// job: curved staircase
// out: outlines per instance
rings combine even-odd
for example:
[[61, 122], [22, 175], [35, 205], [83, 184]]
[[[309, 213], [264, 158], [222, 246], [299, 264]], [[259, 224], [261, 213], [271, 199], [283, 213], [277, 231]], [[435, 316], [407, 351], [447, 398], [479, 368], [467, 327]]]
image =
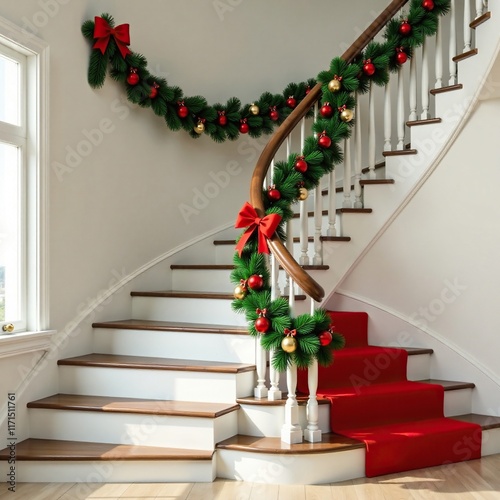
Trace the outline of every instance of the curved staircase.
[[[334, 482], [364, 476], [365, 444], [330, 432], [330, 407], [326, 399], [319, 398], [319, 425], [322, 441], [287, 444], [279, 438], [285, 415], [285, 398], [275, 401], [253, 397], [256, 380], [256, 352], [254, 339], [246, 333], [244, 317], [231, 311], [232, 289], [229, 277], [236, 233], [228, 230], [213, 242], [214, 257], [201, 256], [199, 265], [171, 265], [172, 291], [132, 292], [131, 318], [94, 324], [93, 353], [59, 360], [60, 393], [29, 403], [31, 438], [16, 445], [19, 481], [145, 482], [149, 481], [206, 482], [219, 477], [256, 482], [308, 484]], [[361, 181], [363, 208], [343, 207], [339, 201], [336, 208], [337, 236], [321, 236], [323, 264], [302, 267], [327, 291], [326, 305], [335, 289], [423, 184], [460, 131], [460, 124], [472, 110], [463, 102], [475, 102], [480, 91], [478, 75], [485, 75], [496, 55], [496, 47], [481, 42], [480, 31], [475, 36], [477, 48], [458, 56], [460, 83], [433, 90], [435, 118], [407, 122], [411, 142], [408, 148], [383, 153], [384, 160], [365, 173]], [[483, 426], [483, 455], [500, 452], [500, 417], [471, 414], [473, 382], [430, 380], [431, 349], [406, 347], [408, 354], [407, 379], [443, 385], [445, 391], [444, 414]], [[471, 23], [471, 27], [485, 29], [484, 40], [497, 40], [499, 7], [493, 3], [490, 10]], [[307, 312], [311, 306], [301, 290], [296, 289], [296, 313]], [[306, 398], [298, 396], [300, 426], [307, 426]], [[302, 247], [297, 240], [292, 250], [299, 261]], [[323, 224], [328, 220], [328, 201], [322, 208]], [[310, 233], [315, 231], [314, 213], [310, 214]], [[0, 453], [1, 459], [8, 459], [8, 448]], [[314, 246], [314, 237], [308, 237], [309, 246]], [[285, 277], [280, 277], [281, 288], [285, 288]], [[279, 387], [287, 387], [282, 379]]]

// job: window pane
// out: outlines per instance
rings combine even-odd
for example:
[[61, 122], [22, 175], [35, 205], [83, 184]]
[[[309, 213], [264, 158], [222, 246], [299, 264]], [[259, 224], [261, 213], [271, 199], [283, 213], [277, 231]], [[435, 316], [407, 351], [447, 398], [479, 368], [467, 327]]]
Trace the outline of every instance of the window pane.
[[20, 78], [19, 63], [0, 54], [0, 120], [18, 126], [20, 125]]
[[22, 226], [21, 222], [22, 210], [21, 170], [19, 148], [12, 145], [0, 142], [0, 321], [16, 322], [22, 319], [22, 250]]

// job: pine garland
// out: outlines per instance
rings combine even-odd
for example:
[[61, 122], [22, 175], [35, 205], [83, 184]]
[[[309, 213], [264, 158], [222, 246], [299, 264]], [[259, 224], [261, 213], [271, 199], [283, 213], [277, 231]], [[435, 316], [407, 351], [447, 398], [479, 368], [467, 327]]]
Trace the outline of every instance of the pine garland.
[[[315, 135], [308, 137], [300, 154], [291, 153], [286, 161], [277, 162], [274, 167], [272, 185], [262, 193], [266, 215], [277, 214], [282, 218], [276, 232], [281, 239], [285, 239], [284, 227], [293, 215], [292, 205], [304, 196], [302, 189], [310, 190], [318, 185], [322, 176], [344, 160], [340, 143], [351, 135], [356, 94], [366, 93], [371, 84], [384, 85], [388, 82], [390, 73], [397, 71], [423, 42], [425, 37], [435, 35], [438, 25], [438, 16], [448, 13], [451, 0], [411, 0], [408, 14], [400, 18], [394, 18], [386, 25], [383, 43], [372, 41], [350, 64], [338, 57], [332, 60], [329, 69], [320, 73], [317, 78], [298, 83], [290, 83], [281, 94], [264, 93], [253, 103], [242, 105], [238, 98], [232, 97], [224, 104], [209, 105], [203, 96], [186, 97], [178, 86], [169, 86], [166, 80], [152, 75], [147, 69], [147, 59], [142, 55], [132, 52], [122, 56], [114, 36], [110, 36], [104, 53], [92, 49], [88, 71], [88, 82], [94, 88], [103, 87], [109, 63], [111, 77], [125, 85], [128, 99], [139, 106], [152, 109], [156, 115], [163, 116], [170, 130], [185, 130], [195, 139], [204, 133], [217, 142], [237, 139], [241, 133], [256, 137], [269, 133], [287, 117], [318, 81], [322, 84], [319, 114], [312, 127]], [[311, 315], [292, 316], [288, 302], [282, 297], [271, 300], [270, 278], [266, 258], [258, 250], [257, 239], [254, 232], [240, 253], [235, 253], [231, 282], [236, 285], [232, 309], [246, 315], [249, 333], [259, 338], [263, 347], [274, 352], [272, 366], [282, 372], [293, 362], [300, 368], [307, 368], [315, 358], [320, 365], [327, 366], [333, 361], [333, 351], [344, 346], [344, 337], [335, 331], [327, 311], [320, 308]], [[82, 26], [82, 33], [87, 39], [94, 41], [94, 21], [86, 21]], [[108, 14], [102, 14], [102, 18], [114, 29], [114, 19]], [[138, 78], [130, 79], [132, 71]]]
[[[425, 10], [421, 0], [412, 0], [409, 13], [404, 19], [394, 19], [388, 23], [384, 35], [385, 43], [371, 42], [351, 64], [338, 57], [332, 60], [329, 69], [320, 73], [317, 80], [323, 85], [320, 103], [320, 112], [313, 125], [314, 136], [308, 137], [301, 154], [291, 153], [286, 161], [277, 162], [274, 168], [271, 188], [279, 191], [279, 200], [275, 193], [263, 192], [265, 214], [277, 213], [282, 217], [277, 233], [284, 240], [284, 227], [293, 215], [292, 204], [299, 200], [301, 186], [309, 190], [318, 185], [322, 176], [344, 160], [339, 143], [350, 136], [354, 121], [349, 114], [343, 116], [342, 111], [353, 110], [356, 104], [354, 94], [366, 92], [372, 82], [377, 85], [386, 85], [390, 72], [397, 71], [401, 65], [397, 58], [398, 52], [404, 52], [407, 58], [411, 58], [414, 50], [422, 44], [425, 37], [435, 34], [438, 24], [438, 16], [446, 14], [449, 9], [449, 0], [434, 0], [433, 10]], [[234, 270], [231, 275], [231, 283], [239, 285], [232, 306], [234, 310], [246, 314], [250, 334], [260, 338], [261, 345], [273, 353], [272, 366], [280, 372], [293, 362], [299, 368], [307, 368], [315, 358], [321, 366], [328, 366], [333, 360], [333, 351], [344, 347], [345, 339], [339, 332], [335, 332], [327, 311], [320, 308], [311, 315], [292, 316], [288, 302], [281, 297], [271, 301], [270, 279], [264, 255], [257, 253], [257, 244], [255, 236], [246, 245], [240, 257], [237, 252], [234, 257]], [[263, 276], [263, 287], [257, 290], [246, 285], [248, 279], [255, 274]], [[256, 322], [264, 309], [269, 325], [266, 332], [256, 330]], [[290, 352], [288, 342], [283, 349], [282, 341], [292, 330], [296, 341], [295, 349]], [[412, 31], [407, 35], [400, 32], [401, 24], [407, 19]], [[328, 114], [326, 106], [332, 110], [331, 116], [323, 116]], [[307, 169], [302, 162], [299, 168], [298, 161], [306, 161]]]

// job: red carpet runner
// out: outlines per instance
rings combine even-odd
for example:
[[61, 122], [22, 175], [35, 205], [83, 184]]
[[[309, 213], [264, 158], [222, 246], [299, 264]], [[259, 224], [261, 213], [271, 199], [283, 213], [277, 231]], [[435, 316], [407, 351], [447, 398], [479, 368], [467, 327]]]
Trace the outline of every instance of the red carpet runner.
[[[331, 431], [366, 442], [366, 476], [368, 477], [480, 458], [481, 428], [475, 425], [443, 417], [444, 390], [442, 386], [431, 384], [407, 381], [407, 354], [406, 350], [369, 346], [367, 340], [367, 325], [368, 317], [366, 313], [331, 312], [336, 331], [345, 335], [347, 347], [335, 353], [335, 360], [332, 366], [319, 369], [318, 395], [327, 397], [331, 403]], [[297, 392], [307, 393], [307, 376], [305, 371], [299, 370]]]

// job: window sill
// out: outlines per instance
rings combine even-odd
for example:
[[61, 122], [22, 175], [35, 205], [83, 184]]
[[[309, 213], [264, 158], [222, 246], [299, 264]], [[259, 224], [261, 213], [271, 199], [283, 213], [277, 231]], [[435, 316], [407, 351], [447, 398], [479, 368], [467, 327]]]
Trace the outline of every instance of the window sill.
[[46, 330], [48, 331], [25, 332], [14, 334], [0, 335], [0, 358], [15, 356], [31, 352], [48, 350], [50, 348], [52, 336], [56, 333], [56, 330]]

